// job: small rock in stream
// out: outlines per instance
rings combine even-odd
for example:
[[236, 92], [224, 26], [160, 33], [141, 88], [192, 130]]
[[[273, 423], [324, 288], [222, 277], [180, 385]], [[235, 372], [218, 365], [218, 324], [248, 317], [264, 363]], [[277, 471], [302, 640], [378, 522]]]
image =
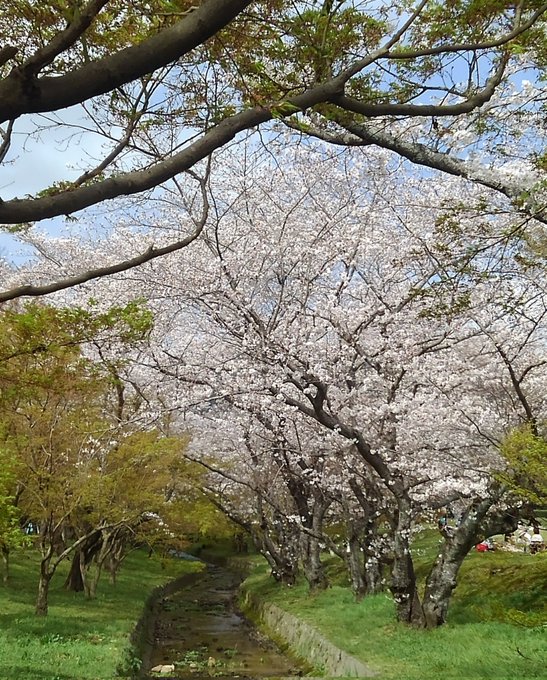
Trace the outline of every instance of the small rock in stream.
[[175, 668], [174, 664], [161, 664], [149, 669], [154, 673], [158, 673], [165, 674], [169, 673], [174, 672]]

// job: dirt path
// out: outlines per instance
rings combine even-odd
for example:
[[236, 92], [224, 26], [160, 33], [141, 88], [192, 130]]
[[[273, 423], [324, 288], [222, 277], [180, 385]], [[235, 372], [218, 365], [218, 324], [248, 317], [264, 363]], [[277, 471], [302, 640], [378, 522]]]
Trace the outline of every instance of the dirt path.
[[[242, 579], [238, 574], [217, 566], [208, 565], [206, 570], [192, 583], [166, 597], [158, 604], [154, 625], [154, 638], [146, 678], [274, 678], [302, 675], [302, 671], [294, 661], [283, 654], [238, 612], [236, 606], [237, 589]], [[149, 669], [164, 666], [163, 673], [152, 673]]]

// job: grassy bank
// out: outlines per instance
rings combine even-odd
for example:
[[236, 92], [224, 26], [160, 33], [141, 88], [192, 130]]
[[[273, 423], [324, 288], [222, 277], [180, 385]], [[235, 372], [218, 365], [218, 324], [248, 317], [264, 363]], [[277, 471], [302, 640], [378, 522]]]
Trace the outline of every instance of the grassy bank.
[[[449, 623], [434, 631], [412, 630], [395, 622], [393, 603], [388, 593], [368, 598], [357, 604], [343, 581], [343, 571], [334, 563], [330, 569], [335, 584], [325, 592], [309, 598], [304, 582], [289, 589], [276, 587], [263, 565], [259, 566], [247, 580], [246, 587], [263, 600], [273, 603], [310, 623], [337, 646], [378, 670], [378, 680], [445, 680], [489, 678], [499, 680], [547, 678], [547, 553], [536, 555], [497, 552], [470, 554], [463, 567], [450, 612]], [[421, 572], [425, 573], [428, 560], [438, 541], [433, 532], [421, 537], [415, 546]]]
[[0, 585], [0, 679], [35, 680], [112, 680], [122, 666], [128, 669], [137, 660], [131, 659], [130, 634], [141, 615], [145, 601], [155, 587], [198, 568], [196, 563], [170, 559], [148, 558], [145, 552], [137, 551], [129, 555], [124, 563], [116, 586], [110, 585], [106, 577], [100, 582], [97, 600], [86, 601], [81, 593], [67, 593], [62, 587], [69, 563], [61, 565], [51, 584], [49, 616], [41, 618], [34, 616], [34, 602], [37, 588], [38, 558], [36, 553], [29, 550], [14, 556], [12, 566], [12, 576], [9, 585]]

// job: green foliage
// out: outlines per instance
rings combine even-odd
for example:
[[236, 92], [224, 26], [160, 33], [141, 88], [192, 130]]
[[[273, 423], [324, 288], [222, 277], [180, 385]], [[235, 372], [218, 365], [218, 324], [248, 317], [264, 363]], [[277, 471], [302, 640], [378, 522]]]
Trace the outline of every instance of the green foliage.
[[[545, 272], [545, 267], [547, 259], [547, 230], [544, 228], [529, 229], [523, 234], [517, 258], [521, 267], [525, 270], [533, 270], [533, 268], [541, 268], [542, 274]], [[542, 188], [546, 187], [542, 182]]]
[[[72, 49], [65, 53], [51, 66], [51, 70], [58, 73], [76, 65], [134, 44], [155, 33], [179, 18], [183, 12], [192, 6], [192, 0], [133, 0], [129, 4], [124, 0], [111, 0]], [[10, 36], [10, 41], [20, 48], [15, 60], [21, 60], [50, 41], [69, 24], [80, 17], [82, 3], [78, 0], [13, 0], [0, 12], [0, 30], [3, 35]]]
[[[167, 437], [156, 429], [141, 431], [126, 418], [117, 400], [124, 387], [120, 372], [127, 360], [125, 349], [145, 339], [153, 324], [152, 315], [139, 300], [101, 312], [97, 301], [91, 300], [88, 307], [58, 309], [37, 304], [5, 310], [0, 334], [0, 444], [9, 461], [0, 477], [0, 527], [6, 543], [17, 544], [17, 516], [21, 513], [40, 527], [39, 541], [48, 572], [53, 574], [60, 561], [52, 554], [73, 547], [77, 537], [90, 535], [101, 526], [103, 542], [118, 540], [119, 557], [123, 557], [129, 540], [143, 542], [160, 550], [184, 547], [185, 534], [223, 525], [216, 510], [209, 511], [200, 489], [203, 468], [186, 460], [182, 454], [189, 440], [185, 436]], [[73, 542], [59, 544], [60, 528], [68, 528]], [[83, 352], [87, 344], [95, 353], [95, 362]], [[18, 488], [18, 508], [12, 503], [14, 486]], [[126, 406], [131, 400], [124, 394], [123, 402]]]
[[21, 308], [15, 306], [3, 309], [1, 316], [2, 325], [0, 329], [0, 380], [11, 372], [21, 372], [33, 362], [39, 367], [40, 363], [39, 355], [66, 359], [75, 357], [80, 351], [80, 346], [90, 342], [135, 343], [146, 338], [153, 325], [152, 314], [139, 299], [122, 306], [113, 306], [105, 312], [96, 311], [97, 301], [91, 300], [87, 308], [78, 307], [56, 308], [32, 302]]
[[[88, 480], [81, 501], [84, 523], [98, 524], [102, 521], [136, 523], [135, 536], [153, 545], [161, 544], [175, 534], [181, 534], [188, 525], [186, 514], [194, 496], [193, 485], [197, 484], [201, 471], [193, 464], [187, 463], [182, 455], [188, 439], [180, 437], [166, 437], [156, 430], [128, 433], [114, 446], [106, 447], [101, 457], [92, 460], [87, 470]], [[152, 514], [160, 516], [162, 522], [139, 522], [142, 518]], [[183, 495], [184, 501], [176, 500]]]
[[507, 470], [499, 473], [499, 477], [514, 493], [539, 506], [547, 504], [547, 441], [542, 437], [534, 434], [530, 425], [515, 429], [506, 436], [501, 446], [501, 452], [509, 464]]
[[[127, 452], [131, 433], [120, 419], [116, 403], [117, 371], [123, 366], [127, 353], [119, 350], [144, 340], [152, 325], [152, 315], [139, 301], [101, 311], [94, 302], [86, 308], [56, 308], [34, 303], [2, 309], [0, 332], [0, 452], [6, 460], [0, 480], [0, 538], [6, 546], [20, 543], [17, 524], [20, 514], [40, 527], [39, 541], [44, 560], [41, 572], [53, 574], [60, 558], [53, 558], [54, 550], [59, 554], [95, 527], [124, 521], [129, 525], [140, 521], [144, 512], [157, 510], [160, 498], [165, 500], [165, 478], [150, 469], [150, 461], [161, 469], [160, 453], [168, 452], [170, 462], [178, 451], [171, 442], [159, 443], [157, 432], [146, 447], [144, 440], [137, 442], [140, 456], [131, 458], [131, 476], [121, 479], [128, 466], [118, 462], [117, 470], [106, 470], [105, 459], [116, 454], [118, 440], [122, 441], [121, 450]], [[145, 483], [135, 483], [139, 474], [154, 483], [154, 492], [141, 493], [138, 504], [133, 502]], [[107, 494], [112, 475], [126, 484], [115, 494]], [[60, 542], [60, 531], [69, 527], [73, 542]], [[102, 361], [95, 361], [83, 352], [87, 345]]]
[[20, 511], [16, 504], [15, 496], [17, 472], [16, 463], [13, 458], [12, 453], [6, 445], [0, 445], [0, 550], [8, 552], [15, 548], [20, 547], [27, 543], [29, 539], [21, 530], [19, 521], [20, 515]]

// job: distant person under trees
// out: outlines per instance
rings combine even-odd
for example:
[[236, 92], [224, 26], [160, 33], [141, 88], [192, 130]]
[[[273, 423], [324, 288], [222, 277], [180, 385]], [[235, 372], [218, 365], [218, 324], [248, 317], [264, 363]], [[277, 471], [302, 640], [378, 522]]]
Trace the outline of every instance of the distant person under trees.
[[542, 551], [545, 546], [543, 537], [540, 531], [539, 526], [535, 526], [532, 535], [530, 539], [529, 550], [530, 548], [530, 554], [535, 554]]

